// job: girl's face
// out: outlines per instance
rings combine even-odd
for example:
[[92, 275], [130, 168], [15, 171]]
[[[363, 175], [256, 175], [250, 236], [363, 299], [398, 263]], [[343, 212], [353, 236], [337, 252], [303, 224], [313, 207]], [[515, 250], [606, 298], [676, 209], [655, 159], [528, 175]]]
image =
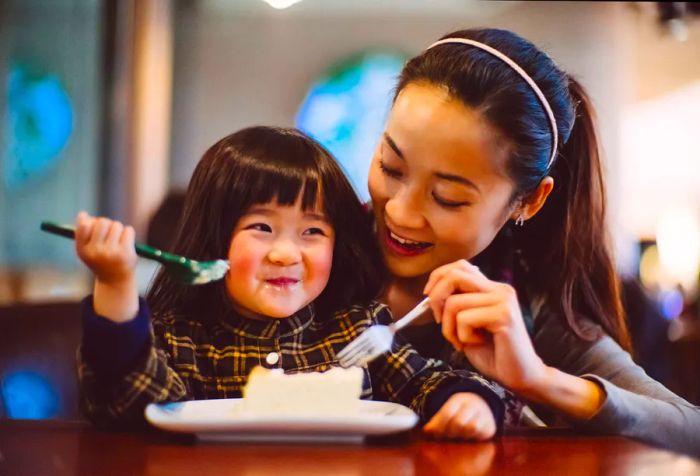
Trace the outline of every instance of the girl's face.
[[295, 204], [290, 206], [281, 206], [274, 202], [254, 206], [241, 217], [234, 230], [228, 253], [230, 269], [225, 278], [226, 288], [238, 311], [249, 317], [265, 316], [275, 318], [286, 318], [310, 303], [320, 295], [329, 280], [332, 262], [335, 237], [333, 229], [319, 205], [315, 210], [302, 211], [300, 197]]
[[462, 258], [469, 259], [481, 252], [492, 240], [514, 210], [510, 199], [514, 185], [504, 172], [508, 149], [494, 129], [473, 109], [453, 98], [441, 88], [423, 83], [408, 84], [399, 95], [390, 114], [384, 134], [376, 150], [369, 174], [369, 190], [372, 198], [378, 234], [387, 265], [394, 276], [408, 278], [426, 275], [439, 266]]

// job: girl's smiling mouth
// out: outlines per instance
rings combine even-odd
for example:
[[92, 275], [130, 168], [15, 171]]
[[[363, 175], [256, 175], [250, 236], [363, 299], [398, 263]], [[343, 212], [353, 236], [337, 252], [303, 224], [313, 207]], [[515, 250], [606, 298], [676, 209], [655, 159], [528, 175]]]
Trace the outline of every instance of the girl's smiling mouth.
[[301, 280], [293, 277], [281, 276], [264, 280], [267, 283], [277, 287], [285, 287], [294, 285], [300, 282]]

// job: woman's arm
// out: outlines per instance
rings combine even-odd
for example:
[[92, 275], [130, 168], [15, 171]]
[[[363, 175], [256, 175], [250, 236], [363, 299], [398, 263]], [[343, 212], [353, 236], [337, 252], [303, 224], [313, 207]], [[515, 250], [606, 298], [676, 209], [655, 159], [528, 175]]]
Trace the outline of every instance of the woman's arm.
[[555, 367], [545, 366], [541, 379], [536, 382], [529, 383], [527, 387], [522, 387], [517, 391], [519, 395], [532, 402], [542, 404], [561, 412], [574, 419], [583, 420], [592, 418], [601, 408], [605, 399], [605, 393], [602, 386], [593, 382], [561, 371]]
[[555, 320], [544, 322], [538, 319], [534, 346], [526, 331], [515, 292], [510, 285], [491, 281], [465, 260], [435, 269], [424, 290], [430, 296], [435, 317], [442, 326], [443, 336], [457, 348], [462, 350], [473, 365], [482, 372], [518, 394], [562, 413], [575, 425], [600, 432], [619, 434], [695, 454], [700, 453], [700, 410], [681, 399], [647, 376], [611, 338], [605, 337], [594, 343], [582, 341], [562, 325], [557, 326]]
[[580, 339], [553, 315], [545, 314], [537, 318], [534, 345], [538, 353], [548, 365], [557, 367], [560, 372], [583, 376], [585, 381], [594, 382], [603, 389], [605, 396], [600, 409], [590, 418], [585, 420], [571, 420], [572, 425], [597, 432], [619, 434], [669, 448], [700, 456], [700, 407], [693, 405], [675, 394], [647, 375], [613, 339], [606, 335], [595, 342], [587, 342]]

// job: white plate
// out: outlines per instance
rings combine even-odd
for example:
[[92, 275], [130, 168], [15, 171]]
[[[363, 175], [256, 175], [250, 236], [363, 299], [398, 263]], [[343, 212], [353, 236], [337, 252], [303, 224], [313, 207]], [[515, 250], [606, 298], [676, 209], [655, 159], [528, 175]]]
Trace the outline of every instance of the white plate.
[[240, 411], [241, 399], [213, 399], [161, 404], [149, 404], [145, 411], [146, 419], [155, 426], [164, 430], [176, 432], [195, 433], [200, 439], [218, 441], [275, 442], [317, 442], [332, 443], [341, 442], [360, 443], [365, 436], [391, 434], [411, 429], [418, 421], [417, 415], [407, 407], [395, 403], [375, 401], [361, 401], [357, 413], [346, 416], [272, 416], [266, 417], [247, 415]]

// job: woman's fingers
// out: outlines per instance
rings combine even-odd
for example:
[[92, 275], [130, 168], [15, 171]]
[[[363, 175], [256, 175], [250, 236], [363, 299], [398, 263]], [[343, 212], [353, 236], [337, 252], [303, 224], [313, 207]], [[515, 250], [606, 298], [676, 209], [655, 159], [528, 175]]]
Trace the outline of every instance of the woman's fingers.
[[465, 258], [457, 261], [441, 266], [432, 271], [424, 288], [424, 294], [429, 294], [435, 283], [441, 279], [452, 270], [459, 269], [466, 271], [478, 271], [478, 267], [471, 265]]
[[491, 291], [493, 287], [492, 283], [484, 276], [480, 272], [472, 270], [466, 270], [456, 267], [451, 269], [447, 272], [432, 285], [429, 295], [431, 308], [438, 323], [442, 321], [445, 303], [450, 296], [456, 293], [481, 293]]
[[466, 339], [462, 340], [464, 331], [458, 332], [456, 316], [463, 311], [475, 308], [488, 307], [494, 305], [497, 301], [495, 295], [488, 293], [465, 293], [451, 295], [446, 300], [442, 312], [442, 329], [443, 335], [457, 350], [462, 350], [464, 344], [475, 345], [482, 344], [485, 340], [480, 332], [474, 333]]
[[459, 350], [463, 350], [466, 345], [479, 345], [486, 342], [488, 334], [495, 334], [503, 324], [504, 318], [502, 314], [500, 303], [488, 306], [461, 310], [455, 313], [449, 315], [445, 315], [442, 325], [442, 331], [445, 338]]

